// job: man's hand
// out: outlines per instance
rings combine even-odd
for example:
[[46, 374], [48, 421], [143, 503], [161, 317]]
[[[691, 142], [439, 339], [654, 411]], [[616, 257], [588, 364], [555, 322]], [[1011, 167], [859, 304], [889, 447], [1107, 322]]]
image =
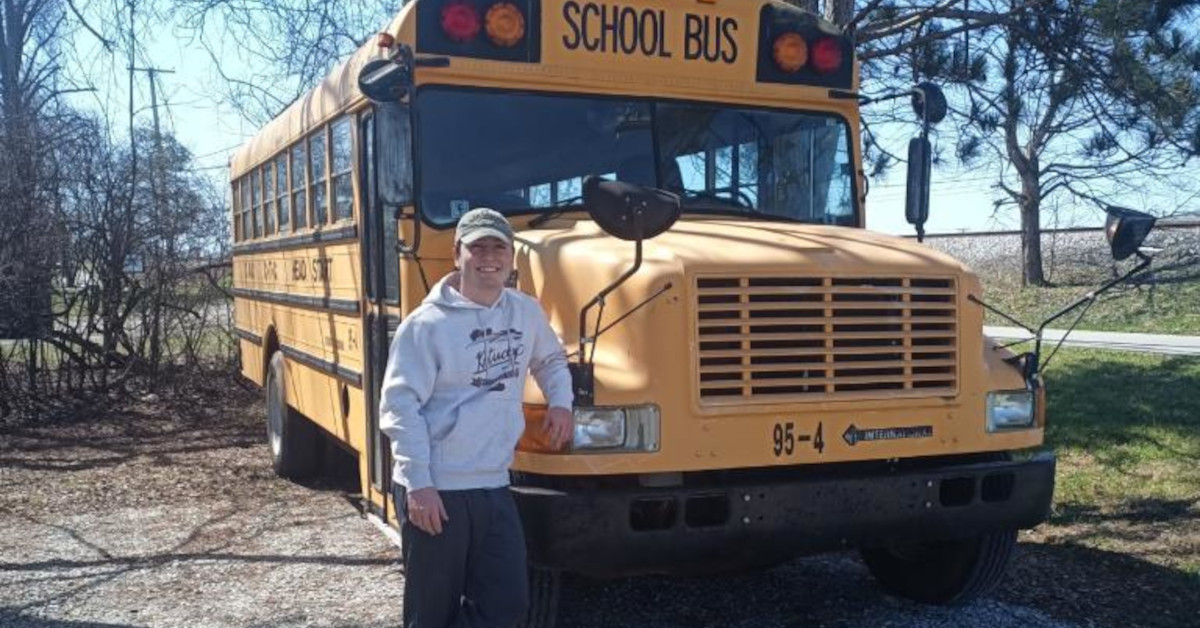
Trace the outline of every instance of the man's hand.
[[546, 412], [542, 427], [543, 434], [549, 439], [550, 443], [555, 450], [561, 449], [571, 438], [573, 431], [573, 411], [562, 407], [551, 407]]
[[407, 492], [407, 518], [419, 529], [431, 535], [439, 535], [442, 531], [442, 523], [450, 521], [436, 487], [428, 487]]

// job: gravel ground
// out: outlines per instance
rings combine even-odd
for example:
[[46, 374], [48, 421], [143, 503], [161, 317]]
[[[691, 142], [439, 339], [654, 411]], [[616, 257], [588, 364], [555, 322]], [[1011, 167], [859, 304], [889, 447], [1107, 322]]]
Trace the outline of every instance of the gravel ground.
[[[271, 474], [255, 396], [245, 390], [230, 395], [228, 384], [143, 403], [86, 423], [0, 431], [0, 626], [7, 628], [154, 626], [168, 628], [288, 626], [398, 626], [403, 578], [396, 546], [359, 512], [353, 485], [343, 480], [303, 486], [277, 479]], [[562, 628], [628, 625], [656, 628], [709, 626], [714, 627], [882, 626], [901, 628], [964, 626], [1062, 628], [1139, 624], [1128, 619], [1141, 600], [1125, 592], [1125, 585], [1156, 574], [1137, 572], [1146, 566], [1122, 561], [1105, 578], [1095, 578], [1096, 557], [1061, 552], [1028, 534], [1013, 579], [993, 598], [955, 609], [929, 608], [880, 594], [865, 569], [851, 553], [803, 559], [763, 573], [703, 578], [642, 578], [605, 582], [567, 578], [560, 613]], [[1057, 583], [1063, 572], [1079, 580]]]

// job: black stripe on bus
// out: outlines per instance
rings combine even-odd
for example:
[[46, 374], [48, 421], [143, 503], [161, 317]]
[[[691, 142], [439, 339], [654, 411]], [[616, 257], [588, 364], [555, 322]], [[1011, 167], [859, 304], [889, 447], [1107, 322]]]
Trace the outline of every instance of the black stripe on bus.
[[233, 256], [255, 253], [305, 247], [317, 244], [335, 244], [347, 241], [357, 241], [358, 235], [357, 225], [348, 225], [339, 228], [309, 232], [267, 241], [244, 243], [233, 246]]
[[282, 305], [306, 307], [348, 314], [358, 314], [361, 306], [357, 300], [339, 299], [328, 297], [319, 297], [237, 288], [233, 288], [233, 296]]
[[246, 340], [255, 344], [261, 346], [263, 341], [262, 337], [249, 331], [238, 328], [234, 328], [235, 335], [242, 339]]
[[362, 376], [360, 372], [353, 370], [291, 347], [282, 346], [281, 350], [287, 357], [312, 368], [334, 376], [360, 389], [362, 385]]

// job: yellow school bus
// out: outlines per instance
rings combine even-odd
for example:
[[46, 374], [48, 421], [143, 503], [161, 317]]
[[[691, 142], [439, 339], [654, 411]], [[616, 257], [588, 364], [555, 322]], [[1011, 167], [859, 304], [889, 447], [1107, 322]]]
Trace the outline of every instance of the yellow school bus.
[[[512, 487], [521, 509], [536, 583], [529, 625], [551, 625], [559, 572], [605, 575], [702, 572], [772, 565], [802, 553], [856, 547], [883, 588], [918, 600], [949, 604], [986, 592], [1002, 574], [1018, 531], [1045, 520], [1053, 489], [1054, 457], [1040, 450], [1044, 435], [1042, 391], [1017, 358], [982, 335], [981, 284], [965, 265], [914, 241], [865, 231], [866, 192], [861, 153], [858, 67], [850, 39], [819, 17], [773, 0], [418, 0], [407, 4], [381, 34], [250, 140], [232, 159], [235, 306], [243, 375], [265, 387], [271, 448], [277, 472], [295, 478], [313, 472], [321, 440], [332, 439], [356, 454], [368, 510], [391, 521], [389, 448], [378, 430], [378, 397], [391, 333], [450, 270], [455, 219], [471, 207], [490, 206], [508, 215], [517, 233], [515, 287], [538, 298], [571, 355], [576, 392], [574, 439], [564, 451], [550, 450], [530, 428], [518, 447]], [[627, 215], [605, 214], [584, 190], [602, 180], [624, 185], [631, 208], [644, 193], [668, 197], [677, 214], [650, 239], [620, 233]], [[527, 420], [536, 429], [545, 401], [533, 385], [525, 393]], [[928, 180], [918, 172], [912, 184], [928, 195]]]

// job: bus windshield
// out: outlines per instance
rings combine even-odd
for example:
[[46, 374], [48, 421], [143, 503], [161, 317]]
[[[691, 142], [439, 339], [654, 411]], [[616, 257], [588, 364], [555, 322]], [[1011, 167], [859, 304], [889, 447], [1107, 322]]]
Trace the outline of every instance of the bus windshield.
[[471, 207], [488, 206], [508, 214], [535, 214], [581, 206], [582, 178], [592, 174], [664, 189], [681, 194], [685, 212], [760, 216], [819, 224], [856, 225], [849, 133], [845, 120], [835, 115], [677, 102], [426, 88], [417, 97], [418, 186], [422, 213], [434, 224], [449, 225]]

